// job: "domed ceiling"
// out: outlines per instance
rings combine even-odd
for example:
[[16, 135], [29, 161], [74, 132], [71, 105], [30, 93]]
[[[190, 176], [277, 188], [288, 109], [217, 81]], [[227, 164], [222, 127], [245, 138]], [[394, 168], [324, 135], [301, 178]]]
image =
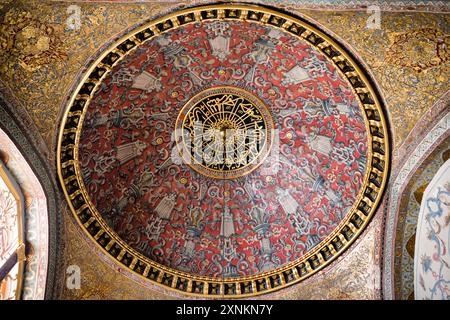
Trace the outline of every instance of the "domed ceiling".
[[123, 38], [94, 64], [74, 95], [65, 115], [60, 136], [58, 164], [62, 183], [71, 208], [81, 225], [101, 247], [123, 265], [153, 282], [187, 293], [214, 296], [244, 296], [269, 292], [299, 281], [318, 271], [342, 252], [366, 226], [378, 203], [386, 180], [388, 158], [387, 131], [377, 97], [363, 73], [343, 49], [325, 34], [303, 21], [260, 7], [232, 5], [218, 5], [183, 10], [149, 23]]

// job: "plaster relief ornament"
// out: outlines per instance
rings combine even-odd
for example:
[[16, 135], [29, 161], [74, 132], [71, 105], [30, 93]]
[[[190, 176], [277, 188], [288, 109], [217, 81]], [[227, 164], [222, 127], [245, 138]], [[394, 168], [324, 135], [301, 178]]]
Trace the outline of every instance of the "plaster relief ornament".
[[224, 4], [185, 9], [141, 26], [111, 47], [89, 70], [89, 76], [72, 98], [66, 111], [60, 135], [58, 153], [59, 176], [71, 208], [79, 224], [110, 258], [146, 281], [183, 293], [205, 297], [245, 297], [267, 293], [297, 283], [317, 272], [344, 251], [364, 229], [376, 209], [385, 185], [389, 155], [386, 125], [377, 93], [362, 71], [338, 43], [313, 26], [296, 18], [257, 6]]

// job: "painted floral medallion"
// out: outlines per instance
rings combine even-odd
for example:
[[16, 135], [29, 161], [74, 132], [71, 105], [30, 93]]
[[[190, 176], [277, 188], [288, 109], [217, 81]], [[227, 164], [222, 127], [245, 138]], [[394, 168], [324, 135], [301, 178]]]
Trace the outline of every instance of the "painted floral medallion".
[[[60, 174], [73, 210], [84, 227], [104, 249], [132, 270], [156, 282], [185, 292], [212, 295], [238, 295], [255, 294], [293, 283], [319, 269], [351, 242], [367, 223], [384, 186], [386, 153], [384, 120], [376, 98], [348, 60], [332, 59], [342, 55], [329, 40], [324, 42], [331, 47], [327, 50], [318, 34], [285, 17], [256, 7], [218, 6], [204, 9], [191, 9], [155, 24], [128, 38], [102, 58], [72, 101], [60, 139]], [[71, 146], [67, 126], [73, 116], [79, 117], [74, 123], [74, 162], [67, 153]], [[244, 14], [253, 18], [253, 12], [255, 19], [237, 19]]]

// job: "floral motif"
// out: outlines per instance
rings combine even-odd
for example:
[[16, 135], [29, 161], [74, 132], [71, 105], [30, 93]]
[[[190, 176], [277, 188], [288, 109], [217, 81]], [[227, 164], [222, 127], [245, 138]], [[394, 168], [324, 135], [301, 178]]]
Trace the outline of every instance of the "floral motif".
[[394, 37], [393, 43], [389, 49], [387, 57], [389, 62], [401, 67], [411, 68], [417, 72], [421, 72], [433, 67], [446, 63], [450, 58], [450, 36], [443, 34], [439, 30], [431, 28], [425, 28], [421, 29], [399, 34]]
[[0, 23], [0, 51], [2, 58], [3, 72], [10, 71], [14, 64], [18, 64], [28, 71], [33, 71], [55, 60], [59, 60], [66, 56], [62, 48], [62, 41], [59, 34], [60, 27], [43, 22], [33, 17], [30, 12], [13, 9], [6, 13], [3, 19]]
[[449, 257], [450, 235], [450, 159], [439, 170], [424, 193], [418, 220], [415, 253], [414, 271], [415, 275], [415, 295], [416, 299], [427, 299], [450, 300], [450, 261]]
[[[111, 228], [135, 249], [153, 260], [173, 268], [198, 275], [217, 277], [236, 277], [253, 275], [279, 267], [299, 259], [325, 239], [345, 218], [361, 188], [367, 160], [367, 136], [365, 124], [356, 98], [347, 82], [327, 58], [308, 44], [289, 34], [250, 22], [229, 21], [224, 28], [223, 23], [205, 21], [200, 24], [187, 25], [166, 33], [140, 46], [115, 66], [89, 104], [80, 140], [79, 157], [86, 187], [95, 206]], [[192, 96], [210, 87], [232, 86], [247, 91], [260, 99], [268, 106], [281, 137], [279, 155], [273, 155], [257, 170], [241, 178], [227, 181], [211, 179], [192, 171], [188, 166], [174, 162], [172, 157], [173, 143], [171, 135], [181, 109]], [[145, 115], [137, 125], [128, 120], [133, 109]], [[119, 75], [127, 74], [127, 80], [116, 84]], [[216, 41], [211, 48], [211, 40], [220, 36], [227, 40]], [[129, 146], [140, 142], [142, 149]]]

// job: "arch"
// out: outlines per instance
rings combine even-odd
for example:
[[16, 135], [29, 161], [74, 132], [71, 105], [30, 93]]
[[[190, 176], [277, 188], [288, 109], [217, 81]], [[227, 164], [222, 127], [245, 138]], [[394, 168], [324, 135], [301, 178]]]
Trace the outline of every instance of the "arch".
[[398, 149], [393, 160], [393, 168], [388, 189], [388, 195], [389, 195], [384, 223], [385, 227], [384, 233], [382, 259], [382, 290], [384, 299], [400, 299], [399, 289], [399, 282], [402, 272], [397, 263], [398, 257], [397, 250], [403, 240], [399, 231], [403, 230], [405, 220], [408, 216], [408, 212], [405, 208], [405, 201], [401, 201], [410, 193], [410, 186], [417, 179], [421, 169], [426, 161], [433, 156], [433, 152], [441, 146], [447, 141], [450, 134], [450, 111], [448, 108], [448, 104], [450, 93], [446, 92], [418, 122], [404, 142]]
[[[24, 271], [23, 278], [22, 297], [25, 299], [44, 299], [47, 274], [48, 260], [48, 217], [46, 199], [44, 192], [38, 180], [28, 164], [12, 141], [8, 137], [4, 131], [0, 130], [0, 149], [4, 157], [5, 163], [4, 176], [8, 179], [5, 183], [15, 186], [14, 191], [17, 195], [24, 195], [17, 198], [17, 206], [24, 209], [23, 220], [24, 231], [19, 242], [27, 247], [26, 267]], [[19, 256], [19, 262], [25, 258]], [[22, 295], [18, 292], [16, 296], [18, 298]], [[21, 286], [18, 284], [19, 292]], [[19, 279], [21, 273], [19, 269]]]
[[0, 253], [0, 300], [20, 299], [23, 281], [23, 277], [25, 258], [25, 249], [24, 210], [25, 204], [24, 197], [17, 183], [0, 158]]
[[24, 196], [25, 208], [25, 240], [27, 251], [27, 259], [22, 290], [22, 299], [50, 299], [55, 296], [56, 261], [56, 250], [58, 246], [59, 232], [61, 228], [57, 227], [60, 221], [56, 214], [58, 205], [58, 201], [55, 190], [55, 182], [45, 160], [40, 156], [47, 153], [39, 149], [39, 139], [29, 137], [34, 135], [33, 128], [27, 127], [19, 120], [13, 116], [16, 108], [7, 102], [0, 93], [0, 153], [7, 169], [14, 178]]

